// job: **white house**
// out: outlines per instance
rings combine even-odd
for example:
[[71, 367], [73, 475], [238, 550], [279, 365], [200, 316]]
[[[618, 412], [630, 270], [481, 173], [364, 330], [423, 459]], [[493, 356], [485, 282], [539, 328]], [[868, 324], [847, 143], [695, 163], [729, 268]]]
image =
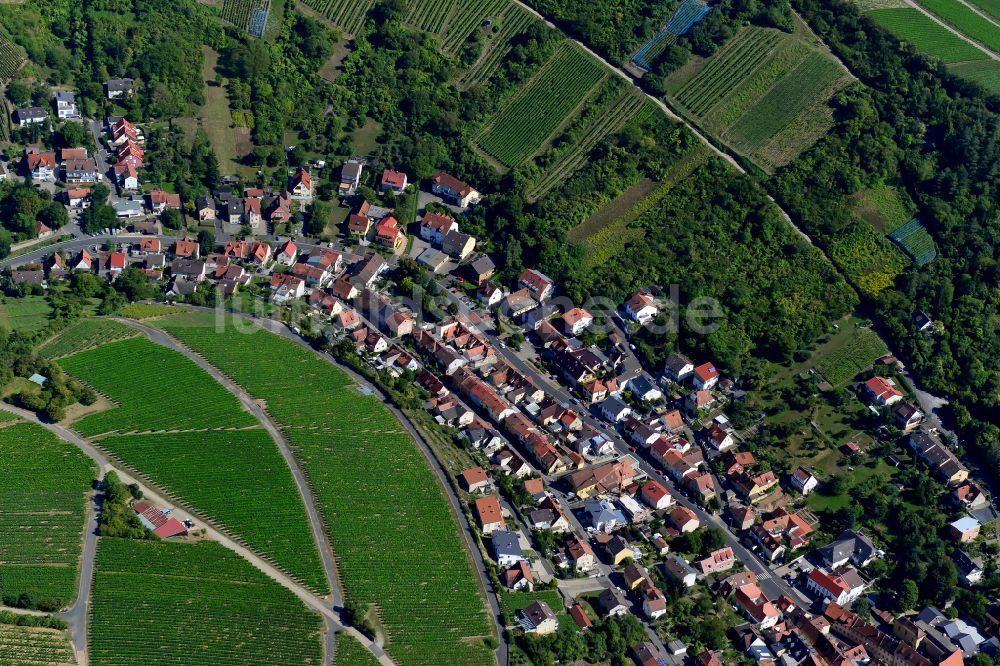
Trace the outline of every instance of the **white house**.
[[478, 203], [481, 199], [481, 194], [469, 185], [440, 170], [432, 178], [432, 192], [450, 202], [463, 208]]
[[592, 324], [593, 318], [591, 314], [584, 309], [578, 307], [570, 310], [564, 314], [562, 318], [565, 329], [571, 336], [577, 336]]
[[645, 324], [657, 316], [659, 309], [652, 295], [648, 291], [640, 290], [634, 293], [626, 302], [624, 306], [624, 313], [628, 318], [641, 324]]
[[34, 124], [43, 124], [48, 117], [47, 111], [40, 107], [27, 107], [25, 108], [17, 109], [14, 113], [16, 123], [21, 127], [25, 127]]
[[798, 467], [792, 475], [790, 479], [790, 485], [797, 490], [803, 495], [807, 495], [818, 486], [818, 479], [810, 472], [803, 467]]
[[277, 263], [287, 266], [290, 266], [294, 264], [297, 256], [297, 246], [289, 239], [280, 249], [276, 255], [275, 259]]
[[75, 101], [75, 97], [73, 93], [66, 91], [60, 91], [55, 93], [55, 105], [58, 119], [73, 119], [80, 118], [79, 110]]
[[838, 572], [827, 573], [819, 568], [814, 568], [809, 574], [806, 585], [808, 590], [822, 598], [831, 600], [843, 607], [848, 608], [864, 592], [865, 584], [854, 568]]
[[623, 420], [629, 416], [632, 412], [631, 408], [623, 401], [615, 396], [606, 400], [599, 405], [600, 410], [603, 416], [608, 420], [614, 422], [618, 422]]
[[696, 367], [693, 372], [693, 382], [695, 387], [700, 390], [710, 390], [716, 386], [719, 379], [719, 374], [713, 363], [709, 362]]

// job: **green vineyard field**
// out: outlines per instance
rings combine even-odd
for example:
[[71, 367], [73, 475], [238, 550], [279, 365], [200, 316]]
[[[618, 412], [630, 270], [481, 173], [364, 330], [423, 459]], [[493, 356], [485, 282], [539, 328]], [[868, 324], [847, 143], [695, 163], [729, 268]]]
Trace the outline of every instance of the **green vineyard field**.
[[192, 544], [101, 538], [98, 545], [89, 630], [90, 662], [93, 666], [119, 666], [123, 664], [154, 666], [183, 663], [225, 666], [264, 664], [271, 666], [317, 666], [322, 663], [321, 618], [306, 609], [298, 598], [230, 551], [213, 542]]
[[218, 331], [200, 314], [165, 318], [155, 323], [196, 351], [257, 398], [266, 401], [270, 414], [283, 430], [313, 488], [328, 529], [347, 599], [375, 606], [388, 636], [386, 650], [401, 664], [474, 666], [493, 663], [492, 651], [481, 641], [492, 633], [472, 567], [447, 502], [433, 472], [404, 428], [376, 398], [357, 392], [345, 374], [307, 349], [267, 332]]
[[208, 518], [226, 532], [317, 593], [326, 594], [329, 590], [305, 511], [290, 471], [268, 431], [250, 430], [155, 434], [114, 437], [100, 439], [100, 446], [128, 467], [152, 480], [169, 494]]
[[76, 659], [65, 633], [59, 630], [37, 627], [19, 626], [0, 623], [0, 666], [76, 666]]
[[15, 599], [25, 593], [36, 603], [44, 602], [57, 608], [70, 603], [74, 597], [85, 521], [86, 499], [98, 471], [88, 457], [36, 424], [19, 423], [0, 428], [0, 474], [5, 482], [0, 487], [0, 597]]
[[98, 346], [104, 343], [139, 336], [138, 331], [117, 322], [106, 319], [88, 319], [77, 319], [54, 337], [43, 344], [38, 351], [42, 357], [52, 359], [59, 358]]
[[588, 95], [605, 74], [600, 65], [578, 47], [567, 45], [529, 81], [508, 105], [502, 109], [477, 140], [478, 145], [486, 152], [507, 166], [513, 166], [530, 157], [565, 119]]
[[964, 41], [916, 9], [908, 7], [898, 8], [877, 9], [866, 12], [866, 15], [901, 39], [911, 44], [916, 50], [947, 63], [982, 60], [986, 58], [986, 53]]
[[74, 429], [88, 437], [110, 432], [140, 432], [166, 430], [182, 430], [253, 426], [258, 423], [251, 415], [241, 410], [238, 399], [213, 380], [195, 364], [178, 353], [155, 344], [144, 338], [134, 338], [108, 344], [61, 359], [59, 363], [65, 371], [89, 384], [119, 405], [105, 412], [90, 415], [73, 424]]

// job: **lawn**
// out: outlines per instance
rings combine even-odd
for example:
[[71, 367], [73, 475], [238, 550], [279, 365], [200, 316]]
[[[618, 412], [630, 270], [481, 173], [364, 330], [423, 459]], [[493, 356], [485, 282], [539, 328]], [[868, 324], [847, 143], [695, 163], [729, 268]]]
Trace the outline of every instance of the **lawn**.
[[112, 320], [83, 318], [75, 320], [54, 337], [44, 342], [38, 350], [39, 355], [45, 358], [54, 359], [98, 346], [104, 343], [138, 336], [139, 332], [125, 325]]
[[90, 663], [97, 666], [140, 663], [149, 666], [184, 663], [223, 666], [266, 664], [273, 666], [317, 666], [322, 663], [321, 618], [306, 609], [298, 598], [230, 551], [211, 541], [193, 544], [101, 538], [97, 554], [89, 629]]
[[4, 481], [0, 490], [0, 597], [12, 601], [24, 594], [35, 603], [57, 608], [69, 604], [75, 596], [79, 560], [81, 556], [87, 496], [98, 471], [91, 460], [74, 447], [37, 425], [26, 423], [17, 423], [0, 428], [0, 476]]
[[359, 393], [343, 372], [295, 343], [258, 329], [244, 321], [221, 332], [211, 325], [213, 315], [200, 313], [160, 319], [155, 324], [181, 340], [267, 405], [271, 415], [284, 432], [312, 486], [337, 558], [347, 600], [374, 605], [388, 634], [386, 649], [398, 663], [474, 665], [493, 664], [493, 655], [482, 639], [493, 635], [476, 577], [441, 485], [406, 430], [376, 398]]
[[206, 103], [195, 118], [181, 119], [181, 123], [188, 131], [189, 138], [193, 138], [195, 130], [199, 128], [204, 130], [218, 159], [221, 173], [225, 175], [234, 175], [240, 172], [239, 160], [250, 151], [244, 142], [238, 140], [237, 129], [233, 127], [233, 116], [229, 103], [225, 79], [220, 86], [215, 83], [219, 53], [204, 45], [204, 59], [202, 75], [205, 82], [204, 92]]
[[377, 140], [382, 130], [382, 124], [369, 118], [364, 125], [354, 130], [351, 134], [351, 144], [355, 155], [367, 155], [375, 150], [378, 144]]
[[820, 512], [831, 511], [836, 511], [846, 506], [851, 502], [850, 490], [863, 483], [877, 474], [884, 474], [888, 476], [894, 476], [896, 472], [894, 468], [880, 458], [875, 458], [855, 467], [851, 471], [844, 463], [837, 469], [836, 474], [844, 476], [847, 482], [847, 487], [844, 493], [840, 495], [827, 495], [820, 492], [814, 492], [807, 499], [807, 505], [811, 510]]
[[871, 368], [876, 360], [888, 354], [888, 348], [882, 339], [869, 328], [850, 327], [846, 334], [836, 336], [832, 342], [814, 356], [814, 366], [832, 386], [837, 387], [844, 385], [860, 373]]
[[26, 296], [21, 298], [7, 297], [0, 300], [0, 326], [10, 330], [29, 332], [39, 330], [48, 324], [51, 311], [51, 307], [44, 296]]
[[74, 429], [88, 437], [118, 431], [122, 433], [246, 427], [258, 425], [256, 419], [242, 409], [238, 399], [200, 369], [197, 365], [180, 354], [141, 337], [114, 342], [61, 359], [59, 363], [65, 371], [87, 383], [119, 405], [113, 410], [88, 416], [73, 424]]
[[881, 184], [861, 191], [852, 197], [853, 205], [853, 212], [869, 223], [879, 232], [885, 234], [890, 233], [914, 217], [916, 210], [909, 198], [894, 186], [887, 184]]
[[13, 625], [0, 623], [0, 664], [7, 666], [76, 666], [76, 659], [66, 634], [66, 632], [54, 629]]

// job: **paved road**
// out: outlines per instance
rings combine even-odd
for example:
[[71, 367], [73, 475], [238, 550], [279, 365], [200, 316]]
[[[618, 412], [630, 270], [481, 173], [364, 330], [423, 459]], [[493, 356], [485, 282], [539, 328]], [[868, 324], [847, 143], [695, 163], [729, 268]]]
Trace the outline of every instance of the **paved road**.
[[266, 411], [241, 387], [233, 382], [201, 357], [162, 331], [125, 318], [115, 318], [116, 321], [141, 331], [154, 343], [166, 347], [183, 355], [196, 364], [238, 398], [242, 405], [263, 425], [277, 445], [292, 474], [301, 499], [306, 509], [314, 540], [322, 559], [329, 586], [332, 591], [332, 600], [333, 608], [342, 608], [343, 602], [331, 547], [326, 538], [326, 530], [316, 507], [316, 501], [303, 473], [291, 451], [282, 433]]
[[[480, 329], [501, 356], [514, 368], [531, 379], [536, 385], [542, 388], [561, 403], [576, 406], [582, 420], [588, 425], [607, 434], [612, 438], [619, 453], [632, 455], [640, 459], [640, 469], [650, 477], [658, 480], [668, 487], [678, 503], [694, 511], [702, 523], [721, 529], [726, 536], [726, 545], [732, 547], [738, 558], [757, 575], [763, 589], [772, 599], [783, 594], [801, 601], [806, 598], [779, 577], [774, 576], [767, 565], [742, 544], [720, 517], [705, 510], [700, 506], [686, 499], [669, 478], [661, 477], [650, 463], [636, 454], [632, 454], [627, 443], [619, 436], [613, 425], [606, 423], [589, 412], [561, 385], [531, 364], [524, 361], [492, 334]], [[449, 291], [445, 290], [463, 315], [469, 313], [469, 308]], [[583, 529], [579, 523], [575, 522], [576, 529]], [[603, 569], [600, 574], [607, 575]]]
[[[377, 645], [356, 629], [343, 623], [339, 613], [329, 607], [328, 603], [300, 585], [247, 548], [215, 529], [201, 517], [169, 500], [147, 483], [114, 466], [103, 454], [73, 432], [56, 424], [42, 422], [32, 413], [0, 402], [0, 409], [16, 414], [22, 418], [42, 426], [77, 447], [97, 463], [103, 475], [114, 470], [125, 484], [136, 483], [151, 502], [165, 506], [174, 506], [173, 516], [179, 520], [189, 519], [200, 523], [207, 537], [238, 554], [273, 580], [292, 592], [309, 608], [317, 612], [338, 631], [343, 631], [351, 635], [363, 645], [385, 666], [394, 666], [392, 659]], [[75, 642], [78, 635], [86, 636], [86, 608], [81, 608], [68, 620], [72, 626], [71, 634], [77, 653], [83, 652], [85, 656], [81, 664], [86, 665], [86, 642], [81, 645]], [[89, 559], [92, 571], [93, 555], [91, 551]], [[89, 607], [89, 594], [85, 603]]]

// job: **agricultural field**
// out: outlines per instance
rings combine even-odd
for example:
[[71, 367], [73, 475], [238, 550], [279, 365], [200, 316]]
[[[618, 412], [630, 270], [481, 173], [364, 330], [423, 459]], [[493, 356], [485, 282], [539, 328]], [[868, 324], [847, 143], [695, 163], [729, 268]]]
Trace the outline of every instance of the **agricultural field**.
[[888, 354], [888, 348], [882, 339], [869, 328], [852, 326], [848, 333], [840, 338], [836, 345], [829, 345], [822, 354], [817, 354], [814, 368], [833, 386], [838, 387], [844, 385], [861, 372], [871, 368], [876, 360]]
[[[630, 122], [634, 120], [641, 121], [657, 111], [652, 103], [629, 89], [628, 88], [599, 107], [591, 106], [585, 110], [586, 117], [584, 125], [565, 146], [558, 146], [556, 158], [546, 165], [541, 175], [528, 191], [529, 200], [536, 200], [563, 182], [579, 168], [584, 165], [592, 149], [606, 137], [620, 131]], [[563, 137], [559, 137], [553, 144], [559, 144]]]
[[44, 342], [38, 349], [39, 355], [45, 358], [55, 359], [66, 356], [110, 342], [138, 336], [138, 331], [112, 320], [83, 318], [74, 321], [54, 337]]
[[1000, 0], [971, 0], [971, 4], [975, 6], [995, 19], [1000, 20]]
[[123, 317], [139, 320], [156, 317], [174, 314], [185, 311], [185, 308], [171, 305], [132, 303], [123, 307], [120, 312]]
[[922, 225], [919, 218], [914, 218], [892, 232], [888, 237], [895, 243], [919, 266], [923, 266], [933, 261], [937, 256], [937, 249], [934, 240]]
[[65, 632], [59, 630], [39, 627], [21, 626], [0, 623], [0, 666], [76, 666], [76, 659]]
[[986, 91], [996, 95], [1000, 95], [1000, 62], [989, 60], [982, 61], [954, 64], [949, 67], [950, 71], [959, 76], [975, 82], [982, 86]]
[[833, 120], [829, 102], [833, 95], [853, 79], [822, 46], [817, 45], [804, 26], [799, 26], [795, 34], [787, 34], [776, 30], [756, 27], [745, 27], [717, 53], [706, 60], [693, 61], [670, 76], [667, 83], [668, 98], [733, 149], [746, 156], [768, 173], [787, 164], [817, 140], [832, 126]]
[[945, 64], [986, 59], [986, 53], [961, 39], [913, 7], [894, 8], [875, 9], [865, 12], [867, 16], [902, 40], [912, 45], [917, 51], [939, 59]]
[[426, 0], [411, 3], [410, 9], [405, 18], [405, 23], [413, 28], [440, 35], [448, 21], [458, 8], [460, 4], [447, 0]]
[[33, 295], [20, 298], [4, 298], [0, 303], [0, 326], [14, 331], [30, 332], [39, 330], [48, 324], [51, 312], [51, 307], [45, 297]]
[[56, 609], [69, 603], [74, 598], [86, 516], [86, 501], [97, 470], [88, 457], [41, 427], [31, 423], [17, 423], [0, 427], [0, 475], [5, 481], [0, 487], [0, 577], [0, 599], [15, 599], [25, 594], [34, 604]]
[[118, 404], [117, 408], [87, 416], [73, 424], [74, 429], [87, 437], [118, 431], [123, 433], [248, 427], [257, 425], [256, 419], [242, 409], [238, 399], [210, 377], [195, 364], [180, 354], [141, 337], [114, 342], [61, 359], [59, 363], [65, 371], [85, 382]]
[[252, 16], [256, 12], [263, 12], [266, 17], [270, 9], [271, 0], [224, 0], [221, 15], [224, 20], [241, 29], [249, 31], [252, 24]]
[[1000, 28], [989, 20], [978, 14], [964, 4], [951, 0], [917, 0], [918, 4], [955, 28], [964, 35], [995, 53], [1000, 53]]
[[0, 84], [10, 81], [24, 63], [26, 59], [25, 55], [21, 48], [15, 44], [0, 30]]
[[907, 260], [901, 252], [877, 233], [870, 225], [858, 222], [831, 241], [829, 251], [831, 260], [863, 291], [867, 294], [873, 296], [894, 284], [896, 279], [903, 271]]
[[333, 26], [351, 35], [357, 34], [360, 30], [367, 14], [376, 4], [376, 0], [300, 0], [302, 4], [328, 19]]
[[170, 496], [189, 507], [311, 589], [321, 594], [327, 594], [329, 589], [304, 508], [290, 471], [269, 433], [262, 429], [116, 436], [101, 439], [99, 445], [127, 467], [152, 480]]
[[[517, 11], [509, 0], [460, 0], [448, 3], [457, 6], [447, 23], [440, 32], [442, 50], [448, 54], [456, 54], [474, 31], [484, 25], [487, 21], [502, 24]], [[425, 7], [429, 4], [433, 4], [440, 0], [419, 0], [418, 4]]]
[[916, 211], [915, 207], [906, 195], [892, 185], [882, 184], [875, 187], [863, 190], [854, 196], [852, 209], [854, 213], [870, 224], [878, 231], [882, 233], [890, 233], [912, 219]]
[[376, 666], [380, 663], [376, 657], [355, 639], [346, 633], [338, 634], [335, 663], [338, 666]]
[[578, 47], [567, 42], [518, 92], [504, 108], [488, 122], [475, 140], [480, 148], [506, 166], [515, 166], [535, 153], [557, 129], [595, 90], [606, 74], [600, 64]]
[[147, 666], [186, 663], [218, 666], [252, 664], [299, 666], [322, 664], [321, 618], [306, 609], [292, 593], [266, 577], [234, 553], [211, 541], [193, 544], [101, 538], [98, 545], [89, 630], [90, 663], [95, 666], [142, 663]]
[[[398, 663], [474, 665], [493, 664], [492, 652], [482, 641], [493, 634], [470, 562], [442, 488], [409, 434], [377, 398], [359, 393], [344, 373], [303, 347], [240, 321], [238, 334], [233, 326], [221, 333], [211, 324], [212, 316], [197, 313], [162, 319], [155, 324], [181, 340], [267, 405], [272, 418], [280, 425], [308, 478], [324, 517], [348, 600], [375, 605], [380, 623], [387, 633], [386, 649]], [[366, 525], [363, 534], [356, 527]]]

